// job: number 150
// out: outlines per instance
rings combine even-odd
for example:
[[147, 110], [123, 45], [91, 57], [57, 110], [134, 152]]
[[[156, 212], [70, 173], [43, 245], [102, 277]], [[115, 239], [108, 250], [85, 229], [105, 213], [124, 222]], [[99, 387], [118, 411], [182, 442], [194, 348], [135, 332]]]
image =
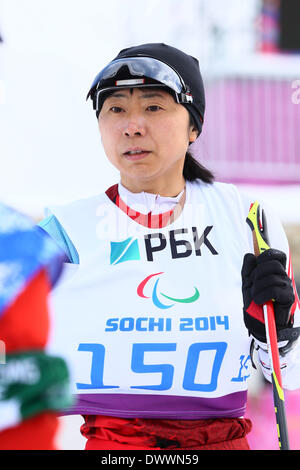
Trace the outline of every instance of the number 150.
[[[195, 343], [190, 346], [188, 350], [183, 378], [182, 386], [184, 390], [211, 392], [217, 389], [217, 385], [218, 377], [223, 359], [227, 348], [227, 343], [223, 342], [213, 342], [211, 343]], [[136, 373], [161, 373], [161, 380], [159, 384], [153, 385], [146, 385], [132, 386], [129, 388], [136, 389], [159, 390], [161, 391], [169, 390], [173, 385], [174, 367], [172, 364], [144, 364], [144, 356], [146, 352], [169, 352], [176, 351], [177, 343], [134, 343], [132, 349], [131, 366], [131, 370]], [[89, 384], [80, 383], [76, 383], [77, 389], [98, 389], [121, 388], [117, 385], [104, 385], [103, 380], [105, 353], [105, 348], [102, 344], [94, 343], [81, 343], [78, 348], [78, 351], [85, 351], [92, 352], [91, 371], [90, 375], [91, 379]], [[210, 383], [195, 383], [195, 378], [202, 352], [211, 351], [215, 352], [214, 358], [211, 366], [210, 379]], [[203, 365], [201, 366], [207, 368], [207, 359], [202, 359]]]

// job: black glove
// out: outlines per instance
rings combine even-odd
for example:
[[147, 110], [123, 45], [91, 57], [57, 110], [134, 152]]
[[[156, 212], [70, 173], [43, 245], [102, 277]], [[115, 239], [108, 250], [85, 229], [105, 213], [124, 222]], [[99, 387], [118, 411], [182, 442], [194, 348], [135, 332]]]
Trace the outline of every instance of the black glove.
[[281, 251], [273, 249], [268, 249], [257, 257], [249, 253], [245, 255], [242, 268], [242, 288], [244, 307], [244, 322], [250, 334], [259, 341], [266, 343], [266, 336], [264, 318], [262, 305], [268, 301], [273, 300], [274, 310], [278, 341], [287, 340], [291, 339], [288, 331], [293, 325], [293, 317], [291, 314], [291, 308], [295, 299], [292, 283], [285, 270], [286, 264], [286, 255]]

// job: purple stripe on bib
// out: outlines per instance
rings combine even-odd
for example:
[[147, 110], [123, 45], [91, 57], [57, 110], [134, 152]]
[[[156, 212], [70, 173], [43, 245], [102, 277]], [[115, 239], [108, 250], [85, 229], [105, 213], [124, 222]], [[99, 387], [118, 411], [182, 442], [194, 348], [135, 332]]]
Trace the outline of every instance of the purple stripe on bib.
[[244, 415], [246, 407], [247, 391], [242, 391], [215, 398], [209, 398], [178, 396], [135, 394], [81, 394], [76, 396], [76, 400], [73, 406], [69, 410], [64, 410], [63, 415], [75, 414], [88, 415], [103, 415], [128, 418], [177, 419], [202, 419], [232, 417], [240, 417]]

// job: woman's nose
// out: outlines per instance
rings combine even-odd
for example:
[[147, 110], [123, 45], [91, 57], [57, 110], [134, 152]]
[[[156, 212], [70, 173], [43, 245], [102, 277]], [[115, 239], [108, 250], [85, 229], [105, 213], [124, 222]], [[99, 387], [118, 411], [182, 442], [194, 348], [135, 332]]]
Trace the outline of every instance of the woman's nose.
[[140, 135], [145, 135], [146, 130], [145, 125], [145, 123], [142, 117], [135, 114], [130, 116], [125, 124], [123, 132], [124, 132], [124, 135], [131, 137], [131, 136]]

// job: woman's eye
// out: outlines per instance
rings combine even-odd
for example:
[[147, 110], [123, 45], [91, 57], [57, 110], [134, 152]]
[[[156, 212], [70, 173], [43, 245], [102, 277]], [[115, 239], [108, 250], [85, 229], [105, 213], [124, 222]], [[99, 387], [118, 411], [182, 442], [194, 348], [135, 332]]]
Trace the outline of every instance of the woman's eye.
[[150, 109], [152, 111], [156, 111], [160, 109], [161, 109], [161, 107], [157, 105], [151, 105], [146, 109]]
[[114, 106], [109, 109], [115, 113], [120, 113], [122, 110], [122, 108], [115, 106]]

